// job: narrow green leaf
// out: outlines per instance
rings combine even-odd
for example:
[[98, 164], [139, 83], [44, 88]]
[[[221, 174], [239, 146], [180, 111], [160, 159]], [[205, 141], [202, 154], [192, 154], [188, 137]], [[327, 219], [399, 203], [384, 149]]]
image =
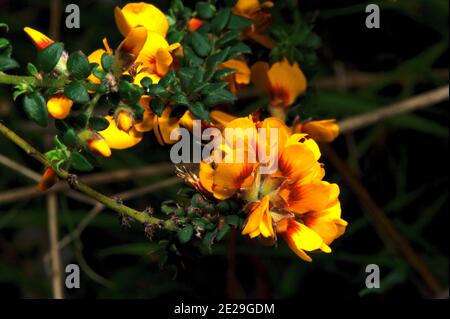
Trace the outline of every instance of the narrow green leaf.
[[203, 101], [206, 107], [210, 108], [216, 106], [220, 104], [224, 104], [233, 103], [236, 99], [236, 98], [232, 93], [225, 89], [220, 89], [213, 92], [211, 92], [207, 95]]
[[183, 105], [187, 106], [189, 104], [189, 100], [187, 96], [183, 93], [181, 92], [177, 92], [179, 93], [174, 94], [171, 98], [172, 101], [176, 103], [175, 104], [179, 105]]
[[224, 8], [226, 9], [219, 10], [216, 15], [211, 21], [211, 29], [213, 33], [218, 34], [225, 28], [228, 23], [230, 19], [231, 13], [231, 9], [229, 8]]
[[74, 130], [75, 129], [70, 128], [63, 134], [63, 138], [62, 139], [65, 145], [70, 148], [74, 148], [77, 144], [78, 138]]
[[210, 119], [210, 116], [208, 111], [206, 110], [204, 105], [200, 102], [196, 102], [189, 104], [189, 106], [188, 107], [194, 116], [202, 120], [208, 121], [209, 123]]
[[27, 116], [32, 120], [42, 127], [46, 127], [48, 124], [48, 113], [45, 100], [43, 96], [38, 92], [33, 92], [24, 96], [23, 103], [24, 110]]
[[247, 27], [251, 26], [254, 22], [253, 20], [240, 16], [235, 15], [231, 15], [231, 16], [228, 23], [228, 28], [231, 30], [242, 30], [246, 28]]
[[157, 98], [151, 99], [150, 106], [152, 110], [156, 115], [161, 116], [164, 109], [164, 104], [161, 99]]
[[193, 49], [199, 56], [204, 57], [208, 56], [211, 52], [212, 48], [207, 36], [198, 32], [193, 32], [191, 35], [191, 42]]
[[72, 167], [80, 171], [89, 171], [93, 169], [93, 165], [82, 155], [79, 153], [76, 152], [72, 153], [70, 158]]

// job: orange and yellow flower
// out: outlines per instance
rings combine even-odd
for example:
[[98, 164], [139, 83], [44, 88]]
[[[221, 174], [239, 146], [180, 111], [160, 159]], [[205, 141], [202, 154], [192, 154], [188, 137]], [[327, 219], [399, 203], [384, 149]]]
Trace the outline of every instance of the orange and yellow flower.
[[121, 9], [118, 7], [115, 8], [115, 18], [117, 26], [122, 35], [126, 37], [131, 30], [136, 27], [143, 26], [149, 32], [153, 32], [159, 34], [164, 37], [166, 36], [169, 26], [167, 19], [164, 13], [156, 7], [154, 5], [142, 2], [137, 3], [129, 3]]
[[297, 63], [291, 65], [285, 58], [284, 60], [276, 63], [270, 67], [268, 63], [262, 62], [258, 62], [253, 65], [251, 69], [251, 79], [254, 85], [260, 90], [269, 95], [272, 107], [287, 107], [292, 105], [301, 94], [305, 92], [307, 85], [306, 77], [305, 76]]
[[[259, 236], [275, 239], [277, 234], [284, 238], [292, 250], [301, 258], [311, 262], [308, 252], [316, 251], [331, 252], [329, 245], [344, 232], [347, 224], [340, 216], [341, 212], [339, 201], [339, 186], [323, 181], [325, 173], [323, 166], [319, 161], [321, 155], [318, 144], [306, 134], [292, 134], [290, 129], [279, 119], [269, 118], [261, 122], [254, 123], [251, 118], [238, 118], [226, 124], [224, 130], [231, 128], [247, 129], [247, 135], [236, 135], [234, 139], [223, 142], [220, 149], [224, 155], [221, 161], [217, 161], [214, 152], [211, 156], [212, 163], [201, 162], [198, 187], [219, 200], [235, 197], [241, 198], [247, 203], [245, 207], [248, 217], [242, 233], [253, 238]], [[264, 163], [260, 155], [260, 147], [266, 147], [266, 153], [277, 150], [278, 167], [269, 174], [261, 174], [261, 168]], [[257, 128], [278, 129], [278, 143], [274, 143], [267, 135], [265, 142], [257, 133]], [[242, 162], [235, 161], [235, 154], [242, 150], [246, 156]], [[245, 139], [244, 143], [237, 143], [237, 139]], [[249, 161], [252, 157], [257, 161]]]
[[258, 0], [238, 0], [233, 9], [233, 14], [241, 16], [250, 19], [254, 21], [254, 23], [244, 31], [244, 35], [248, 38], [270, 49], [276, 47], [276, 42], [268, 36], [264, 34], [267, 29], [270, 25], [272, 21], [272, 17], [271, 13], [267, 11], [267, 9], [273, 7], [274, 3], [270, 1], [266, 1], [262, 3]]

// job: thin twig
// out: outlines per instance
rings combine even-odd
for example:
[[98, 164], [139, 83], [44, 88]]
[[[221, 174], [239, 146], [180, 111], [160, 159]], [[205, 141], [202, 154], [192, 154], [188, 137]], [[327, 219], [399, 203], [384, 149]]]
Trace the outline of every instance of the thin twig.
[[[109, 184], [123, 181], [138, 178], [148, 177], [166, 174], [175, 172], [172, 164], [168, 163], [159, 163], [137, 168], [125, 169], [121, 170], [104, 172], [78, 177], [80, 182], [93, 186], [105, 184]], [[31, 198], [41, 196], [47, 193], [40, 193], [35, 191], [35, 186], [29, 187], [22, 187], [0, 193], [0, 204], [2, 204], [27, 198]], [[60, 181], [46, 192], [57, 192], [62, 191], [71, 193], [70, 188], [65, 181]], [[90, 202], [92, 205], [92, 200]], [[40, 179], [34, 180], [37, 181]]]
[[49, 31], [50, 36], [53, 40], [58, 41], [60, 37], [61, 12], [62, 11], [61, 0], [51, 0], [50, 9], [50, 33]]
[[355, 175], [352, 170], [339, 156], [329, 144], [322, 144], [321, 148], [325, 156], [337, 170], [345, 183], [349, 186], [358, 199], [363, 210], [366, 214], [368, 218], [372, 223], [376, 231], [387, 247], [393, 249], [398, 255], [406, 260], [421, 278], [432, 295], [438, 295], [443, 289], [439, 281], [431, 271], [423, 260], [413, 249], [407, 240], [401, 234], [390, 220], [386, 216], [382, 209], [378, 206], [371, 196], [369, 192]]
[[[30, 199], [36, 194], [46, 194], [50, 192], [43, 193], [36, 191], [35, 187], [18, 188], [0, 194], [0, 204], [10, 202], [16, 202], [24, 198]], [[0, 164], [1, 164], [19, 173], [33, 181], [37, 183], [40, 179], [40, 175], [36, 172], [16, 162], [1, 154], [0, 155]], [[65, 192], [67, 196], [80, 202], [88, 204], [94, 204], [97, 202], [92, 199], [82, 194], [73, 191], [69, 189]]]
[[[165, 188], [171, 186], [181, 183], [183, 181], [177, 177], [173, 177], [154, 184], [149, 185], [132, 190], [120, 193], [114, 196], [125, 201]], [[104, 210], [105, 206], [99, 203], [97, 203], [88, 213], [81, 221], [75, 229], [70, 233], [63, 238], [59, 243], [61, 249], [65, 247], [78, 237], [80, 237], [82, 233], [94, 218]], [[48, 258], [48, 252], [46, 256]]]
[[49, 227], [50, 250], [51, 254], [51, 271], [52, 283], [53, 295], [54, 299], [63, 299], [62, 280], [62, 272], [61, 265], [60, 248], [58, 242], [58, 223], [57, 196], [55, 193], [47, 194], [48, 223]]
[[416, 96], [380, 109], [375, 111], [359, 115], [342, 120], [338, 122], [341, 133], [346, 133], [368, 126], [381, 121], [385, 119], [405, 113], [428, 107], [444, 101], [448, 100], [449, 96], [449, 87], [448, 85]]
[[140, 212], [136, 210], [126, 206], [115, 200], [98, 192], [87, 185], [77, 181], [76, 176], [69, 174], [66, 170], [57, 169], [52, 162], [28, 143], [0, 122], [0, 132], [11, 141], [24, 150], [29, 155], [37, 160], [46, 167], [49, 167], [53, 169], [61, 179], [70, 180], [71, 187], [96, 200], [111, 209], [121, 214], [126, 215], [142, 223], [163, 225], [164, 228], [168, 230], [177, 230], [178, 228], [171, 219], [165, 220], [150, 216], [144, 212]]

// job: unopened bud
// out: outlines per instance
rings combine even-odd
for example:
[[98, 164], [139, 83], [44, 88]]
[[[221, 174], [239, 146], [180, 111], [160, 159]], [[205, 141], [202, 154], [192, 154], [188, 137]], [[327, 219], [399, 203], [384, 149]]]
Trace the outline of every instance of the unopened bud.
[[89, 150], [98, 155], [105, 157], [110, 157], [112, 153], [110, 148], [106, 142], [106, 141], [101, 138], [97, 138], [99, 139], [92, 139], [87, 141], [87, 145], [89, 149]]
[[39, 192], [43, 192], [49, 189], [55, 184], [58, 182], [58, 177], [55, 171], [51, 168], [46, 168], [39, 182], [36, 186], [36, 191]]
[[120, 110], [116, 117], [116, 121], [117, 127], [121, 130], [125, 132], [129, 132], [130, 130], [134, 125], [134, 118], [131, 112], [126, 111], [122, 110], [121, 112]]

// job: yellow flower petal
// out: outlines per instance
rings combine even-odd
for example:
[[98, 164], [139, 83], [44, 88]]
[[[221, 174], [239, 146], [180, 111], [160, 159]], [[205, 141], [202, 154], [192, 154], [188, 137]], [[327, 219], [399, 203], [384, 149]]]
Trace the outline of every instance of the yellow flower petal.
[[33, 42], [39, 51], [45, 48], [51, 44], [55, 42], [54, 41], [45, 35], [38, 31], [29, 27], [25, 27], [24, 30]]
[[139, 132], [132, 128], [128, 133], [121, 130], [117, 127], [114, 118], [111, 116], [106, 116], [105, 118], [110, 123], [108, 128], [98, 133], [103, 137], [107, 144], [110, 148], [119, 150], [126, 149], [130, 148], [138, 144], [143, 139], [143, 134]]
[[88, 148], [94, 153], [101, 156], [106, 157], [110, 157], [112, 154], [111, 149], [105, 140], [101, 139], [94, 139], [87, 141]]
[[127, 36], [118, 47], [119, 54], [123, 55], [127, 54], [131, 56], [133, 61], [136, 59], [143, 48], [146, 42], [148, 34], [147, 30], [143, 26], [138, 26], [138, 27], [131, 29]]
[[157, 50], [156, 55], [156, 73], [162, 77], [166, 75], [169, 70], [169, 69], [173, 62], [173, 58], [170, 52], [166, 49], [161, 48]]
[[314, 154], [306, 145], [299, 143], [287, 145], [281, 154], [279, 161], [279, 170], [283, 176], [288, 178], [291, 184], [299, 180], [309, 175], [317, 162]]
[[327, 119], [329, 120], [312, 121], [306, 122], [301, 124], [301, 132], [309, 135], [315, 140], [319, 142], [331, 142], [335, 140], [339, 134], [339, 127], [335, 119]]
[[249, 234], [252, 238], [257, 236], [261, 234], [265, 237], [274, 237], [274, 233], [272, 223], [272, 219], [269, 210], [269, 196], [264, 196], [260, 203], [255, 203], [251, 209], [250, 213], [245, 226], [242, 232], [243, 236]]
[[271, 98], [273, 106], [289, 106], [293, 104], [300, 94], [301, 94], [306, 90], [307, 84], [306, 79], [298, 64], [291, 65], [285, 58], [283, 61], [275, 63], [268, 72], [268, 76], [270, 81], [271, 91]]
[[142, 2], [139, 3], [130, 3], [126, 5], [121, 9], [118, 7], [115, 8], [115, 18], [118, 29], [124, 37], [127, 36], [131, 29], [141, 25], [150, 32], [155, 32], [165, 37], [169, 27], [167, 19], [163, 12], [153, 5]]
[[336, 201], [339, 194], [339, 187], [335, 184], [331, 184], [327, 182], [316, 182], [318, 183], [305, 184], [305, 185], [298, 183], [290, 186], [289, 196], [287, 199], [289, 210], [297, 214], [302, 214], [313, 211], [322, 211], [332, 203]]
[[172, 107], [166, 107], [160, 117], [155, 116], [154, 120], [153, 125], [154, 132], [160, 145], [169, 144], [169, 145], [174, 144], [178, 141], [176, 140], [171, 140], [170, 137], [172, 131], [179, 128], [178, 119], [174, 117], [170, 117], [172, 111]]

